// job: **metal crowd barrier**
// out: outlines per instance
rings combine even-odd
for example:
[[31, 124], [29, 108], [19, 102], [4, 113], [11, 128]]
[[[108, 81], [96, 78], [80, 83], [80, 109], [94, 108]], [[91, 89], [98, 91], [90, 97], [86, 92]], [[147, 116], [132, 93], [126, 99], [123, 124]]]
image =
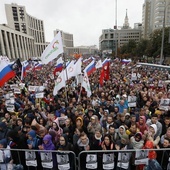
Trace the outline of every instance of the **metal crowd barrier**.
[[[160, 167], [170, 166], [170, 148], [166, 148], [164, 149], [157, 149], [127, 150], [96, 150], [84, 151], [80, 152], [77, 159], [74, 152], [70, 151], [39, 150], [21, 149], [0, 149], [0, 169], [13, 170], [14, 165], [9, 162], [9, 159], [4, 159], [4, 157], [8, 157], [10, 152], [12, 158], [17, 165], [22, 165], [24, 170], [49, 170], [47, 169], [56, 170], [77, 170], [95, 169], [99, 170], [108, 169], [125, 170], [123, 169], [131, 170], [133, 165], [133, 169], [137, 170], [139, 166], [145, 167], [149, 166], [150, 162], [148, 155], [151, 152], [156, 151], [157, 155], [161, 154], [161, 158]], [[169, 159], [167, 165], [164, 166], [165, 156], [169, 152]]]
[[[116, 170], [126, 170], [124, 169], [131, 170], [133, 169], [138, 170], [142, 165], [142, 167], [147, 169], [147, 167], [153, 168], [154, 170], [163, 170], [163, 166], [164, 168], [166, 166], [170, 168], [170, 148], [166, 148], [164, 149], [146, 149], [136, 150], [132, 149], [128, 150], [97, 150], [83, 151], [79, 153], [78, 158], [78, 170], [94, 169], [99, 170], [107, 169]], [[149, 154], [154, 151], [155, 151], [157, 156], [161, 153], [161, 160], [159, 164], [157, 160], [158, 159], [149, 159]], [[169, 159], [167, 158], [166, 158], [168, 162], [169, 163], [163, 164], [165, 159], [165, 154], [168, 150], [169, 154]], [[157, 166], [158, 169], [157, 169], [153, 166]]]
[[[77, 169], [76, 164], [76, 157], [74, 152], [70, 151], [63, 151], [45, 150], [41, 150], [23, 149], [0, 149], [0, 170], [2, 169], [9, 170], [13, 170], [15, 166], [19, 166], [23, 167], [24, 170], [49, 170], [47, 169], [56, 170], [64, 170], [68, 169], [69, 170], [73, 170]], [[12, 164], [10, 161], [10, 159], [8, 159], [10, 154], [11, 154], [11, 159], [13, 159], [16, 164]]]

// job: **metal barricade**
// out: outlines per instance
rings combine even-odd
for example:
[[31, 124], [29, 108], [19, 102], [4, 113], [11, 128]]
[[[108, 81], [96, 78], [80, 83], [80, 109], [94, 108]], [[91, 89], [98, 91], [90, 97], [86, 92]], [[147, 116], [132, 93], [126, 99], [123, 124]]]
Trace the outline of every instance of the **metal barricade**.
[[[18, 166], [23, 167], [24, 170], [47, 170], [49, 169], [54, 170], [62, 170], [66, 169], [70, 170], [74, 170], [77, 168], [76, 165], [76, 157], [74, 152], [70, 151], [63, 151], [45, 150], [41, 150], [23, 149], [0, 149], [0, 169], [3, 169], [1, 168], [2, 166], [7, 170], [13, 170], [14, 166]], [[13, 164], [11, 160], [13, 160], [14, 163]], [[7, 157], [4, 157], [4, 153], [5, 155]], [[10, 160], [10, 156], [11, 154], [11, 158]]]
[[[141, 167], [145, 168], [149, 166], [153, 166], [157, 165], [158, 169], [162, 170], [163, 168], [164, 167], [169, 165], [170, 167], [170, 148], [165, 148], [167, 149], [146, 149], [136, 150], [132, 149], [128, 150], [97, 150], [83, 151], [79, 153], [78, 158], [78, 170], [94, 169], [98, 170], [109, 169], [119, 170], [123, 170], [127, 169], [128, 170], [138, 170], [140, 166]], [[161, 153], [161, 158], [160, 162], [156, 159], [150, 159], [148, 155], [154, 151], [159, 158]], [[167, 157], [166, 158], [169, 163], [164, 164], [165, 158], [165, 154], [169, 153], [169, 161]], [[153, 168], [156, 170], [158, 170], [157, 169]]]

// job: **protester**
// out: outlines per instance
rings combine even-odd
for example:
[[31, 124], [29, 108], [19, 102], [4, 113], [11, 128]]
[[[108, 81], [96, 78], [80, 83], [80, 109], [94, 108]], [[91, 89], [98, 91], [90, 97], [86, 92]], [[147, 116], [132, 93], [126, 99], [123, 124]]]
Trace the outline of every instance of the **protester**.
[[[168, 103], [170, 94], [167, 90], [165, 81], [170, 77], [168, 70], [163, 71], [155, 67], [155, 68], [144, 66], [137, 67], [136, 63], [132, 62], [122, 67], [121, 61], [115, 61], [111, 59], [109, 62], [109, 79], [106, 78], [101, 72], [102, 68], [98, 68], [88, 76], [91, 93], [90, 97], [88, 94], [88, 89], [83, 86], [77, 78], [73, 77], [66, 81], [67, 86], [59, 89], [55, 95], [52, 94], [55, 86], [55, 81], [59, 76], [59, 72], [52, 77], [53, 70], [53, 66], [49, 64], [45, 65], [39, 70], [27, 70], [27, 74], [22, 81], [24, 87], [19, 86], [20, 82], [16, 77], [6, 82], [4, 86], [0, 87], [0, 139], [7, 139], [12, 148], [25, 149], [48, 149], [48, 142], [44, 143], [46, 137], [49, 139], [50, 145], [54, 149], [62, 151], [73, 151], [77, 156], [82, 151], [96, 150], [100, 151], [104, 150], [139, 149], [148, 142], [152, 142], [154, 150], [159, 145], [160, 148], [170, 149], [166, 144], [169, 138], [170, 114], [170, 110], [169, 105], [162, 107], [161, 102], [166, 100]], [[14, 101], [14, 111], [9, 110], [10, 105], [7, 104], [9, 94]], [[18, 94], [14, 93], [13, 85], [17, 85], [21, 93]], [[40, 91], [44, 93], [42, 98], [35, 98]], [[134, 80], [132, 76], [132, 72], [137, 74]], [[18, 133], [14, 135], [14, 128], [18, 129]], [[102, 161], [102, 157], [100, 153], [98, 158]], [[38, 93], [37, 90], [31, 90], [31, 88], [38, 88]], [[166, 164], [158, 160], [160, 164]], [[82, 68], [87, 66], [83, 63]], [[95, 56], [96, 61], [100, 59]], [[17, 156], [15, 162], [18, 163]], [[84, 162], [87, 158], [83, 157]], [[161, 79], [163, 84], [159, 83]], [[99, 80], [103, 80], [102, 84]], [[40, 87], [44, 87], [42, 91]], [[31, 64], [34, 65], [34, 60]], [[156, 159], [156, 156], [151, 159]], [[165, 169], [166, 166], [161, 166]], [[131, 100], [136, 98], [136, 100]]]

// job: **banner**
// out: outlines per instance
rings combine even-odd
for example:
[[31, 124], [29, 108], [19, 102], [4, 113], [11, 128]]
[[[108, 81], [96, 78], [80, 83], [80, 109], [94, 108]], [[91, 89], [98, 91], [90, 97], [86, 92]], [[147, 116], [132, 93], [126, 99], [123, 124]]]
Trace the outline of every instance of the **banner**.
[[44, 51], [41, 56], [41, 59], [44, 64], [47, 64], [54, 59], [57, 58], [58, 55], [62, 53], [63, 53], [63, 47], [61, 35], [60, 31], [59, 30], [58, 35], [57, 33], [55, 37], [49, 45], [48, 45]]

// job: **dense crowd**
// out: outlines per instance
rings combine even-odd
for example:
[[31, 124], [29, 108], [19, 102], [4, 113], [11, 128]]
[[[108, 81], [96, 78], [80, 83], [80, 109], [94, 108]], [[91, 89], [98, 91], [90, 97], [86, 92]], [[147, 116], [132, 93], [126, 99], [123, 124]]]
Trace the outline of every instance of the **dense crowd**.
[[[76, 84], [75, 77], [67, 81], [67, 87], [60, 90], [57, 95], [53, 96], [54, 80], [58, 75], [54, 75], [54, 79], [50, 75], [53, 71], [50, 65], [44, 65], [41, 70], [30, 71], [24, 79], [25, 87], [21, 89], [21, 94], [14, 94], [15, 100], [15, 108], [14, 112], [8, 111], [5, 104], [5, 95], [11, 91], [10, 85], [19, 83], [18, 78], [10, 79], [0, 90], [0, 148], [47, 150], [72, 151], [78, 156], [81, 151], [96, 150], [110, 150], [168, 148], [164, 151], [149, 151], [149, 160], [153, 160], [157, 167], [161, 166], [163, 170], [167, 169], [170, 153], [170, 114], [169, 110], [170, 102], [168, 104], [167, 109], [161, 109], [160, 104], [162, 99], [169, 101], [169, 86], [166, 82], [169, 77], [169, 71], [143, 66], [138, 66], [132, 62], [127, 65], [122, 65], [121, 61], [110, 60], [110, 71], [109, 80], [105, 81], [103, 86], [99, 86], [100, 68], [89, 76], [89, 80], [92, 93], [91, 97], [87, 97], [85, 89], [81, 87], [81, 84]], [[25, 162], [25, 154], [22, 152], [11, 151], [11, 158], [6, 152], [5, 163], [21, 164], [27, 169]], [[45, 83], [46, 85], [44, 92], [44, 98], [39, 99], [35, 98], [35, 93], [28, 90], [28, 86], [41, 86]], [[134, 165], [134, 154], [130, 160], [129, 169], [144, 169], [144, 165]], [[134, 106], [129, 106], [128, 96], [136, 98]], [[54, 170], [58, 167], [54, 157], [53, 162]], [[5, 169], [3, 161], [0, 165], [1, 169]], [[136, 78], [132, 80], [132, 74], [136, 73]], [[38, 163], [38, 169], [42, 169], [41, 163]], [[117, 160], [117, 154], [115, 154], [115, 163]], [[119, 169], [115, 164], [115, 170]], [[101, 159], [100, 153], [97, 158]], [[72, 169], [76, 169], [73, 165]]]

